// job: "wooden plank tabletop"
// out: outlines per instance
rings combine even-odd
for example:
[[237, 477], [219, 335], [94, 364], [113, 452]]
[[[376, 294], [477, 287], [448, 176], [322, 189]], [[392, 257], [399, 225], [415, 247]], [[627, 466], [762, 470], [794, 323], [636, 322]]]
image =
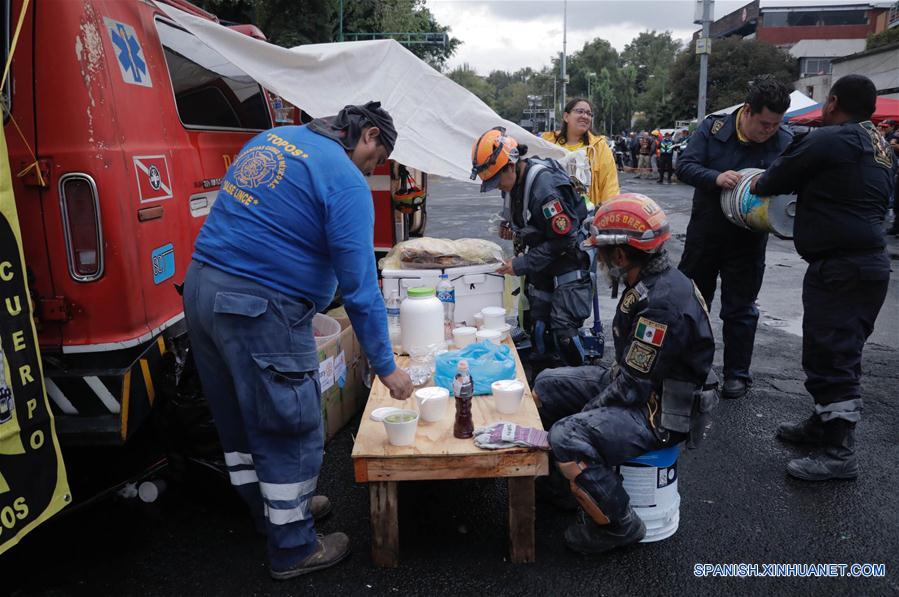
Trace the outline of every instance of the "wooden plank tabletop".
[[[455, 402], [451, 396], [443, 420], [431, 423], [419, 421], [415, 443], [410, 446], [391, 446], [388, 442], [384, 425], [371, 419], [370, 414], [375, 409], [386, 405], [419, 411], [414, 396], [406, 401], [398, 401], [391, 398], [386, 387], [376, 378], [371, 391], [356, 438], [352, 454], [356, 470], [357, 481], [431, 479], [512, 476], [531, 476], [547, 474], [548, 460], [545, 452], [524, 448], [513, 448], [501, 450], [483, 450], [476, 447], [472, 439], [456, 439], [452, 432], [455, 415]], [[474, 396], [472, 404], [472, 415], [475, 428], [499, 421], [510, 421], [530, 427], [543, 428], [514, 343], [506, 340], [516, 361], [516, 376], [525, 386], [525, 394], [518, 412], [510, 415], [497, 413], [492, 395]], [[406, 366], [407, 357], [398, 357], [397, 365]]]

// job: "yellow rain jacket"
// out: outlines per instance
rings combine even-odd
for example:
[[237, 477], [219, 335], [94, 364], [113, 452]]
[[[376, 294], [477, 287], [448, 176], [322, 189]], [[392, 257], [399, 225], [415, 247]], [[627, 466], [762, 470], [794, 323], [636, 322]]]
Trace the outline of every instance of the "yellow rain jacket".
[[[592, 175], [592, 182], [589, 191], [589, 200], [597, 207], [607, 199], [620, 193], [620, 189], [617, 174], [617, 168], [614, 157], [605, 137], [588, 132], [589, 142], [587, 149], [587, 155], [591, 165]], [[575, 144], [568, 144], [556, 141], [557, 133], [551, 132], [542, 133], [542, 138], [552, 143], [560, 145], [570, 151], [574, 151], [584, 148], [583, 142], [579, 141]]]

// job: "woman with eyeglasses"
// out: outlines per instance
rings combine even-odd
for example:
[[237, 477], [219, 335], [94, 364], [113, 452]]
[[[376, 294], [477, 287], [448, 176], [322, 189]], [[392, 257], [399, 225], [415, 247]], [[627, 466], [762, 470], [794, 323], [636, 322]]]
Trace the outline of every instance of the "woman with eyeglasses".
[[581, 98], [574, 98], [567, 103], [564, 109], [561, 130], [543, 133], [543, 138], [570, 151], [585, 149], [592, 170], [592, 181], [588, 193], [589, 200], [594, 206], [598, 206], [607, 199], [620, 193], [617, 171], [614, 157], [605, 136], [595, 134], [592, 130], [594, 110], [592, 105], [588, 100]]

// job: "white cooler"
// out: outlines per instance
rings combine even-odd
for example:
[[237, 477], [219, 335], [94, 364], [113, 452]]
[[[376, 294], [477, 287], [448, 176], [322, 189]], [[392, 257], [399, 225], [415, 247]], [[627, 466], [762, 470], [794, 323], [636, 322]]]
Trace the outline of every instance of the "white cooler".
[[474, 326], [473, 315], [488, 306], [503, 306], [504, 276], [494, 272], [500, 265], [500, 263], [455, 267], [440, 269], [382, 269], [382, 291], [385, 298], [389, 297], [392, 291], [397, 291], [399, 299], [406, 298], [406, 290], [412, 287], [427, 286], [436, 288], [441, 274], [447, 273], [455, 289], [455, 302], [454, 319], [456, 323], [467, 323]]

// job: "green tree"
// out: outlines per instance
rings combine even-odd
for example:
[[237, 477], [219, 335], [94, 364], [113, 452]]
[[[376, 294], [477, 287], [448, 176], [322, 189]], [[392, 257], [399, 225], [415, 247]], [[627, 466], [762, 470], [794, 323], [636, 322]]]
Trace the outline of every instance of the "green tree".
[[495, 87], [488, 82], [484, 77], [480, 76], [466, 64], [463, 65], [447, 73], [448, 77], [455, 82], [473, 93], [488, 105], [494, 107], [496, 100], [496, 94]]
[[[744, 100], [748, 82], [761, 73], [770, 74], [790, 86], [799, 73], [796, 61], [785, 51], [773, 45], [758, 41], [744, 40], [734, 37], [714, 41], [708, 67], [707, 107], [709, 112], [739, 103]], [[697, 110], [697, 96], [699, 72], [699, 60], [692, 43], [678, 55], [670, 72], [667, 87], [669, 109], [666, 114], [669, 119], [665, 121], [655, 120], [654, 125], [663, 126], [673, 123], [674, 119], [695, 117]]]
[[893, 27], [876, 34], [872, 34], [867, 37], [866, 50], [870, 50], [874, 49], [895, 43], [899, 43], [899, 27]]
[[634, 69], [634, 86], [637, 94], [643, 94], [652, 83], [651, 75], [658, 76], [667, 75], [668, 70], [674, 62], [681, 45], [679, 41], [673, 39], [670, 32], [643, 31], [626, 46], [621, 54], [621, 66], [625, 68], [630, 67]]
[[[198, 5], [218, 16], [224, 21], [256, 24], [266, 35], [270, 42], [286, 47], [306, 44], [338, 41], [340, 0], [195, 0]], [[439, 24], [425, 5], [425, 0], [344, 0], [344, 33], [424, 33], [447, 34], [449, 43], [442, 45], [408, 44], [409, 51], [441, 70], [460, 44], [459, 40], [448, 36], [449, 28]]]

